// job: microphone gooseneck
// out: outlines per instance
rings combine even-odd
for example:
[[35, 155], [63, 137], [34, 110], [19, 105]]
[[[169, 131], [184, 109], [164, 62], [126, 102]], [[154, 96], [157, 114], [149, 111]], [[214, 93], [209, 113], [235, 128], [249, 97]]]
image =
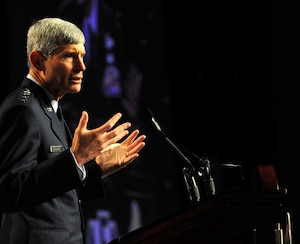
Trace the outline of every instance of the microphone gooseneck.
[[175, 144], [175, 143], [170, 140], [162, 130], [159, 124], [156, 120], [150, 108], [147, 108], [146, 111], [147, 116], [150, 121], [154, 126], [159, 133], [164, 136], [164, 138], [172, 147], [184, 160], [188, 167], [191, 168], [192, 171], [195, 171], [195, 169], [193, 165], [189, 159], [183, 154]]
[[[194, 154], [192, 155], [198, 159], [199, 164], [196, 169], [193, 164], [176, 145], [173, 141], [171, 141], [163, 131], [161, 127], [155, 118], [150, 108], [146, 108], [146, 113], [147, 117], [156, 130], [159, 132], [173, 149], [176, 151], [186, 164], [182, 171], [184, 178], [185, 183], [189, 194], [190, 200], [193, 202], [199, 202], [201, 199], [200, 189], [199, 184], [205, 185], [203, 191], [207, 192], [206, 193], [207, 197], [211, 196], [215, 194], [215, 190], [213, 178], [211, 177], [209, 160], [207, 159], [203, 160]], [[202, 182], [199, 183], [200, 179]]]

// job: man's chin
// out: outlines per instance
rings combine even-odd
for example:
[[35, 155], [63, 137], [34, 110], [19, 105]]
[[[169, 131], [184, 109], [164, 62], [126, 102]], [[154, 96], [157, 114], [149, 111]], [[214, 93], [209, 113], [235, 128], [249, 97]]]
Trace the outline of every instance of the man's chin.
[[69, 92], [70, 93], [74, 93], [72, 94], [79, 93], [81, 90], [81, 85], [75, 85], [77, 86], [72, 86], [72, 87]]

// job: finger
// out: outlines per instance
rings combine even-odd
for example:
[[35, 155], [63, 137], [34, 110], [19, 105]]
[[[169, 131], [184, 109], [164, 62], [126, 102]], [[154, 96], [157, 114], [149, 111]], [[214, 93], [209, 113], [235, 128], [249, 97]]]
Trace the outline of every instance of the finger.
[[129, 145], [133, 142], [139, 133], [139, 129], [138, 131], [137, 129], [133, 131], [122, 143], [122, 145], [128, 146]]
[[120, 141], [122, 139], [129, 134], [129, 131], [127, 129], [132, 125], [128, 122], [127, 122], [120, 125], [114, 129], [110, 131], [105, 133], [105, 137], [106, 143], [107, 145], [112, 143], [116, 143]]
[[85, 130], [87, 127], [88, 117], [88, 113], [85, 111], [83, 111], [81, 115], [81, 117], [78, 124], [77, 129], [80, 131]]
[[101, 126], [95, 129], [94, 129], [97, 133], [101, 133], [106, 132], [112, 129], [115, 125], [120, 119], [122, 116], [122, 114], [121, 113], [117, 113], [115, 114], [105, 123]]
[[127, 145], [127, 151], [133, 153], [134, 148], [145, 140], [146, 136], [144, 135], [139, 136], [134, 142], [133, 142], [129, 145]]
[[145, 143], [143, 142], [141, 143], [140, 143], [136, 146], [130, 151], [126, 154], [126, 158], [124, 160], [125, 165], [128, 165], [126, 164], [130, 163], [139, 156], [138, 152], [145, 146]]
[[143, 142], [146, 137], [147, 136], [143, 135], [139, 137], [133, 142], [133, 143], [128, 146], [127, 147], [127, 152], [126, 156], [132, 155], [137, 153], [145, 146], [145, 142]]

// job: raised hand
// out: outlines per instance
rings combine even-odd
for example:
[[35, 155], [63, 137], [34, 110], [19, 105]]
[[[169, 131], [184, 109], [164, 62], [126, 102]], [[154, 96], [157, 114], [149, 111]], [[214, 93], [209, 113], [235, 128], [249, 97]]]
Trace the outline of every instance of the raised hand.
[[119, 125], [116, 128], [112, 129], [122, 116], [122, 113], [117, 113], [111, 117], [108, 121], [101, 126], [95, 129], [91, 130], [87, 129], [88, 115], [86, 111], [83, 111], [80, 120], [76, 129], [75, 130], [74, 137], [72, 143], [71, 149], [79, 165], [83, 165], [91, 160], [95, 159], [104, 148], [108, 148], [109, 146], [118, 142], [129, 133], [128, 129], [131, 125], [128, 121]]
[[96, 159], [97, 164], [101, 167], [102, 171], [102, 178], [107, 176], [117, 171], [126, 166], [139, 156], [139, 152], [145, 145], [144, 141], [146, 137], [145, 135], [140, 135], [138, 138], [139, 130], [135, 130], [121, 143], [117, 143], [111, 144], [107, 147], [102, 150], [99, 155]]

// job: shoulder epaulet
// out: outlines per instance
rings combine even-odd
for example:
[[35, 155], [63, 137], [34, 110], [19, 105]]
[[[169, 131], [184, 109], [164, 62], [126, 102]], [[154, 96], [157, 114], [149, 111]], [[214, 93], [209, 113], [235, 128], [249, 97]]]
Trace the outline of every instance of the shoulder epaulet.
[[24, 88], [21, 92], [19, 96], [19, 101], [24, 102], [22, 103], [27, 103], [28, 100], [31, 94], [31, 92], [28, 88]]

